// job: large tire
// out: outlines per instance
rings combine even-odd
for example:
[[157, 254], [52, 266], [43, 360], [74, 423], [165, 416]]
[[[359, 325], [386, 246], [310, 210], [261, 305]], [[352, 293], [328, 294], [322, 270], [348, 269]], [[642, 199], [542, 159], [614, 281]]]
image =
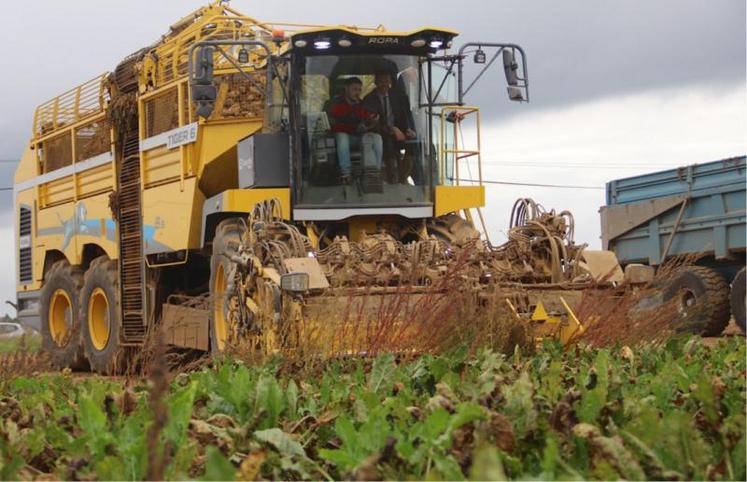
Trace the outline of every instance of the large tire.
[[745, 318], [746, 314], [746, 306], [747, 302], [746, 297], [745, 281], [746, 275], [746, 269], [742, 268], [737, 274], [732, 282], [730, 293], [730, 304], [732, 316], [733, 316], [737, 325], [738, 325], [744, 334], [746, 330], [746, 322]]
[[439, 217], [430, 219], [427, 224], [428, 233], [435, 236], [450, 245], [457, 246], [463, 246], [475, 239], [479, 238], [480, 234], [469, 221], [456, 214], [448, 214]]
[[229, 301], [235, 272], [237, 265], [231, 258], [238, 253], [242, 238], [246, 230], [246, 224], [238, 218], [231, 218], [223, 221], [217, 226], [212, 245], [210, 285], [210, 314], [209, 323], [211, 352], [215, 354], [223, 352], [230, 339], [232, 330], [229, 313]]
[[664, 296], [664, 300], [673, 300], [678, 313], [679, 322], [678, 331], [695, 333], [705, 336], [718, 336], [728, 324], [730, 318], [729, 299], [729, 289], [728, 285], [722, 276], [712, 269], [700, 266], [686, 266], [677, 271], [673, 276], [667, 286]]
[[48, 355], [52, 366], [58, 369], [65, 368], [79, 369], [85, 365], [81, 343], [81, 325], [79, 315], [79, 302], [81, 290], [83, 283], [83, 274], [80, 268], [69, 265], [67, 261], [62, 260], [55, 263], [46, 274], [40, 296], [41, 306], [41, 330], [43, 351]]
[[85, 274], [85, 279], [81, 295], [81, 304], [80, 315], [85, 353], [92, 370], [102, 374], [113, 375], [124, 373], [128, 367], [127, 352], [120, 344], [121, 321], [119, 281], [117, 261], [103, 256], [94, 260]]

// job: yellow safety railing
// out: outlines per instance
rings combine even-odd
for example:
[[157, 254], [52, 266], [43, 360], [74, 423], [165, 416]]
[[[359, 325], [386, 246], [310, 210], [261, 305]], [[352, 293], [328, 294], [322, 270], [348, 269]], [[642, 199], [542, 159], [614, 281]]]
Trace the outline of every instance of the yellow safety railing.
[[62, 129], [78, 123], [103, 112], [109, 100], [109, 93], [107, 87], [107, 74], [102, 74], [64, 93], [37, 107], [34, 115], [33, 134], [35, 139], [47, 136]]
[[[482, 186], [482, 172], [480, 146], [481, 142], [480, 135], [480, 113], [478, 107], [470, 106], [455, 106], [444, 106], [440, 113], [440, 129], [438, 159], [441, 183], [451, 176], [449, 162], [453, 162], [453, 181], [458, 186], [462, 180], [460, 166], [461, 162], [468, 162], [472, 159], [476, 159], [478, 179], [470, 178]], [[476, 142], [473, 146], [464, 141], [463, 123], [470, 120], [474, 120], [474, 133]], [[451, 140], [451, 144], [447, 140], [447, 135]], [[467, 145], [475, 148], [468, 149]]]
[[[215, 2], [208, 7], [199, 10], [179, 22], [180, 26], [172, 26], [172, 37], [166, 37], [162, 44], [155, 49], [155, 57], [147, 58], [144, 73], [152, 75], [156, 89], [187, 75], [188, 57], [191, 46], [198, 42], [216, 40], [262, 40], [273, 50], [278, 52], [287, 47], [288, 35], [303, 30], [331, 28], [323, 25], [282, 22], [264, 22], [244, 15], [219, 2]], [[233, 66], [221, 55], [215, 54], [215, 70], [227, 69], [232, 70]], [[362, 31], [379, 31], [383, 26], [371, 27], [343, 26], [347, 28]], [[284, 41], [276, 43], [272, 33], [277, 31], [282, 31], [285, 35]], [[233, 47], [228, 50], [241, 48]]]

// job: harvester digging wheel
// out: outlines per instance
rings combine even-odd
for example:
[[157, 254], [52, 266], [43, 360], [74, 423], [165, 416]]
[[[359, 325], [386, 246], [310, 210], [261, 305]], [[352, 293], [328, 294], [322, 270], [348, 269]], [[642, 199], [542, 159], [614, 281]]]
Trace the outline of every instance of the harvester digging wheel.
[[746, 281], [746, 269], [742, 268], [737, 274], [732, 282], [730, 293], [730, 301], [731, 311], [736, 323], [744, 334], [746, 330], [746, 306], [747, 302], [746, 297], [746, 289], [745, 285]]
[[456, 214], [448, 214], [443, 216], [429, 220], [427, 226], [428, 233], [445, 242], [449, 245], [462, 246], [466, 244], [471, 240], [479, 238], [480, 234], [469, 221]]
[[102, 374], [112, 375], [124, 373], [128, 367], [127, 351], [120, 343], [121, 322], [120, 309], [119, 271], [117, 261], [103, 256], [94, 260], [85, 274], [85, 279], [81, 295], [80, 315], [85, 353], [92, 370]]
[[64, 259], [54, 264], [45, 275], [45, 282], [41, 292], [41, 330], [43, 351], [47, 353], [53, 366], [57, 368], [80, 368], [84, 363], [83, 351], [80, 340], [79, 298], [83, 284], [83, 273], [79, 268], [71, 266]]
[[708, 336], [718, 336], [728, 324], [730, 316], [729, 303], [729, 286], [720, 274], [709, 268], [701, 266], [686, 266], [675, 272], [664, 294], [664, 300], [674, 300], [681, 323], [677, 331], [686, 331]]
[[212, 246], [210, 285], [210, 342], [211, 352], [215, 354], [223, 352], [230, 341], [235, 328], [234, 323], [235, 318], [231, 304], [233, 296], [235, 277], [237, 263], [231, 259], [238, 254], [242, 238], [246, 230], [246, 226], [242, 219], [235, 218], [223, 220], [217, 227]]

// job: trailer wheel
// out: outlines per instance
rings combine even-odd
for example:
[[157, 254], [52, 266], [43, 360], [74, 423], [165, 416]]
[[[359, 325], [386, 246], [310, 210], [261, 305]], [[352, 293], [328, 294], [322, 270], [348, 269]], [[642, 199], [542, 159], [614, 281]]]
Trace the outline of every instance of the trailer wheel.
[[81, 334], [79, 312], [79, 298], [83, 282], [83, 275], [80, 268], [71, 266], [64, 259], [54, 264], [46, 274], [40, 298], [41, 304], [41, 330], [43, 351], [48, 354], [51, 363], [56, 369], [67, 368], [80, 369], [85, 365], [81, 343]]
[[736, 323], [744, 334], [746, 329], [746, 303], [747, 305], [745, 283], [746, 273], [746, 269], [742, 268], [737, 274], [732, 282], [730, 293], [730, 301], [731, 311]]
[[209, 318], [211, 352], [215, 354], [224, 351], [231, 337], [232, 330], [229, 303], [233, 286], [233, 279], [237, 265], [232, 259], [232, 256], [238, 254], [242, 237], [246, 230], [246, 226], [242, 219], [235, 218], [223, 220], [217, 227], [212, 246], [210, 285], [210, 320]]
[[729, 288], [724, 278], [712, 269], [700, 266], [687, 266], [682, 268], [675, 273], [664, 294], [664, 300], [674, 300], [680, 324], [678, 331], [695, 333], [705, 336], [718, 336], [728, 324], [730, 316], [729, 303]]
[[85, 274], [85, 279], [82, 292], [80, 316], [83, 334], [83, 340], [86, 356], [92, 369], [98, 373], [110, 375], [123, 373], [127, 367], [125, 350], [119, 343], [121, 330], [118, 267], [116, 260], [110, 260], [105, 255], [94, 260]]

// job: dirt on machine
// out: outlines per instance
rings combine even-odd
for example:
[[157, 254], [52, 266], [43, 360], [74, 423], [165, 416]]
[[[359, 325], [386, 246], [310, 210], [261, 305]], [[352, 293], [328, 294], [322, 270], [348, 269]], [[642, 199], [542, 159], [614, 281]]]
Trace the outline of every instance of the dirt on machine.
[[111, 73], [104, 73], [36, 108], [32, 134], [16, 174], [18, 316], [41, 327], [44, 350], [58, 367], [86, 367], [109, 375], [128, 369], [153, 334], [177, 347], [220, 353], [240, 345], [264, 353], [360, 354], [382, 352], [423, 353], [466, 342], [512, 347], [521, 340], [554, 337], [570, 343], [584, 332], [584, 320], [575, 315], [585, 295], [615, 288], [623, 282], [623, 273], [613, 252], [591, 250], [575, 242], [573, 215], [544, 208], [529, 198], [514, 204], [506, 242], [495, 246], [488, 241], [484, 219], [485, 191], [481, 170], [480, 108], [466, 103], [472, 88], [495, 64], [505, 77], [508, 100], [529, 101], [526, 55], [519, 45], [472, 41], [452, 50], [458, 32], [430, 26], [399, 33], [384, 28], [267, 23], [241, 14], [219, 0], [175, 22], [160, 40], [122, 60]]

